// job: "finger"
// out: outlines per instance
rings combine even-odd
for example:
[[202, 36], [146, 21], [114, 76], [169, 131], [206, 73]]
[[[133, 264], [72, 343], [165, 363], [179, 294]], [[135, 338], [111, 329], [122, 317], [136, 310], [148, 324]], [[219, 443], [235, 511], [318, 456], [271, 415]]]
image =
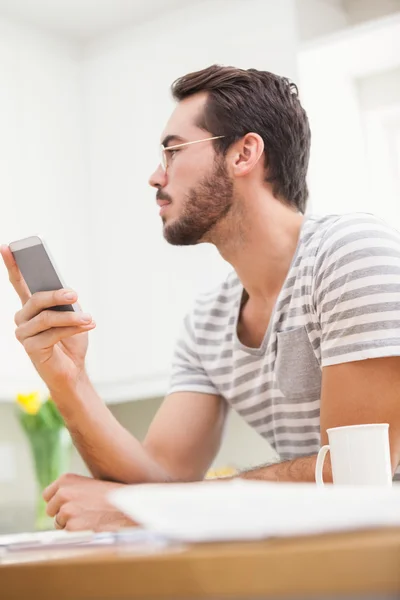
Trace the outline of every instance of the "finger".
[[75, 335], [87, 332], [95, 328], [97, 324], [93, 321], [89, 325], [78, 327], [70, 327], [56, 328], [40, 334], [31, 338], [26, 339], [23, 344], [26, 351], [32, 360], [33, 360], [36, 354], [54, 347], [59, 342], [64, 339], [71, 337]]
[[8, 246], [4, 245], [0, 246], [0, 251], [5, 265], [8, 271], [9, 279], [18, 295], [23, 305], [28, 301], [31, 296], [31, 294], [27, 285], [16, 263], [12, 253]]
[[23, 322], [18, 328], [16, 332], [17, 339], [22, 343], [27, 339], [35, 336], [41, 333], [55, 328], [70, 327], [79, 327], [87, 325], [91, 323], [92, 319], [91, 315], [82, 313], [77, 313], [70, 311], [59, 311], [45, 310], [40, 313], [27, 322]]
[[43, 499], [48, 503], [51, 499], [57, 492], [60, 486], [59, 480], [57, 479], [46, 488], [43, 490], [42, 495]]
[[51, 517], [55, 517], [59, 513], [61, 508], [67, 501], [63, 494], [62, 495], [61, 490], [58, 490], [51, 498], [48, 502], [46, 509], [46, 513]]
[[67, 522], [63, 520], [61, 516], [58, 514], [56, 514], [54, 518], [54, 523], [55, 529], [60, 530], [62, 530], [66, 528]]
[[86, 477], [79, 475], [71, 473], [64, 473], [42, 491], [42, 495], [45, 501], [49, 502], [54, 495], [62, 488], [66, 488], [78, 482], [78, 484], [81, 479], [85, 479]]
[[92, 531], [92, 528], [88, 526], [88, 524], [84, 519], [77, 517], [79, 518], [72, 518], [67, 521], [65, 528], [66, 531]]
[[32, 319], [43, 311], [56, 306], [67, 305], [75, 302], [77, 296], [74, 290], [64, 289], [41, 292], [34, 293], [17, 314], [15, 320], [18, 325], [24, 322], [30, 321]]

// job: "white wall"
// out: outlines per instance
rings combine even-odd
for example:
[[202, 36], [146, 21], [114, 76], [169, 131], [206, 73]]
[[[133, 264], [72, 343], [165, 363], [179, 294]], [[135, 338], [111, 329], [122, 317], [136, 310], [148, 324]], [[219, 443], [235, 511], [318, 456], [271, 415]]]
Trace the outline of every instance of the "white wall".
[[[0, 18], [0, 193], [2, 212], [0, 220], [0, 242], [4, 243], [36, 233], [43, 234], [52, 249], [61, 272], [68, 283], [78, 289], [83, 303], [90, 304], [89, 266], [87, 252], [89, 225], [87, 203], [88, 199], [86, 151], [82, 116], [80, 47], [65, 40]], [[13, 404], [1, 404], [2, 400], [12, 400], [16, 391], [31, 391], [34, 384], [40, 387], [41, 383], [23, 349], [14, 336], [14, 313], [20, 308], [19, 301], [9, 282], [1, 260], [0, 287], [1, 309], [0, 327], [0, 456], [6, 457], [8, 464], [0, 464], [0, 530], [32, 527], [33, 507], [35, 488], [28, 445], [15, 417]], [[79, 460], [75, 459], [75, 463], [79, 469]]]
[[[82, 301], [89, 303], [90, 287], [88, 277], [87, 247], [89, 223], [87, 206], [86, 161], [85, 140], [82, 120], [80, 47], [60, 38], [0, 19], [0, 193], [2, 212], [0, 223], [0, 241], [7, 244], [13, 240], [38, 233], [44, 236], [52, 249], [61, 272], [68, 284], [79, 289]], [[18, 298], [10, 286], [4, 268], [1, 263], [0, 292], [2, 313], [0, 320], [0, 398], [13, 393], [40, 382], [22, 348], [15, 338], [13, 316], [20, 307]]]
[[342, 0], [344, 8], [348, 16], [349, 23], [354, 24], [361, 23], [361, 22], [375, 19], [399, 12], [400, 8], [399, 0]]
[[148, 185], [147, 180], [159, 161], [158, 148], [161, 132], [174, 105], [170, 95], [170, 84], [180, 75], [217, 63], [271, 70], [296, 79], [296, 28], [293, 1], [285, 0], [278, 3], [272, 0], [211, 0], [186, 6], [136, 28], [130, 28], [89, 45], [85, 51], [84, 76], [86, 111], [89, 125], [90, 169], [94, 252], [92, 258], [94, 289], [91, 308], [98, 325], [92, 336], [92, 373], [102, 389], [112, 389], [112, 382], [125, 382], [128, 390], [141, 378], [162, 378], [168, 374], [174, 340], [184, 315], [198, 291], [213, 288], [229, 270], [212, 247], [174, 248], [164, 242], [155, 202], [155, 192]]
[[296, 0], [296, 9], [299, 37], [303, 41], [318, 37], [323, 36], [346, 27], [348, 24], [348, 17], [343, 5], [342, 0]]
[[[377, 102], [397, 92], [398, 84], [396, 77], [400, 63], [400, 14], [392, 17], [349, 28], [345, 31], [302, 45], [299, 54], [299, 67], [301, 95], [310, 120], [312, 139], [309, 178], [311, 210], [320, 213], [342, 213], [352, 211], [372, 212], [390, 221], [398, 211], [398, 198], [392, 185], [390, 193], [384, 193], [381, 186], [382, 176], [376, 173], [375, 163], [368, 148], [368, 134], [365, 121], [366, 102]], [[371, 95], [371, 90], [376, 84], [380, 91]], [[400, 227], [400, 217], [396, 223]], [[375, 183], [370, 185], [374, 177]]]
[[[120, 378], [145, 372], [149, 364], [141, 360], [150, 349], [154, 368], [167, 370], [174, 339], [183, 313], [198, 290], [218, 282], [226, 267], [211, 248], [173, 248], [164, 243], [153, 191], [147, 185], [147, 177], [157, 164], [159, 136], [173, 106], [168, 86], [177, 76], [216, 62], [272, 70], [296, 80], [296, 32], [292, 0], [254, 0], [243, 3], [237, 0], [219, 0], [186, 7], [152, 22], [91, 44], [82, 56], [79, 47], [26, 28], [0, 21], [0, 156], [7, 175], [0, 179], [0, 196], [8, 202], [7, 219], [0, 221], [0, 238], [3, 242], [38, 231], [46, 236], [67, 283], [79, 291], [84, 308], [92, 312], [100, 326], [92, 336], [90, 362], [97, 378], [114, 383]], [[0, 451], [10, 455], [15, 469], [11, 478], [0, 482], [0, 530], [31, 528], [35, 490], [27, 444], [13, 413], [12, 405], [0, 405]], [[268, 444], [232, 413], [216, 466], [231, 464], [240, 468], [267, 462], [274, 456]], [[12, 317], [18, 307], [5, 275], [0, 281], [5, 327], [1, 326], [1, 335], [7, 336], [7, 350], [1, 358], [1, 369], [13, 369], [14, 356], [21, 360], [22, 350], [14, 339]], [[142, 438], [162, 399], [115, 406], [112, 410], [126, 427]], [[22, 388], [25, 375], [20, 364], [14, 371], [18, 386]], [[85, 468], [75, 453], [72, 470], [85, 473]], [[148, 336], [149, 346], [136, 348], [136, 335], [143, 341]], [[26, 360], [26, 372], [32, 374], [32, 366]], [[143, 319], [143, 311], [152, 318]]]
[[357, 84], [360, 109], [363, 111], [378, 110], [384, 107], [400, 106], [400, 66], [394, 68], [381, 71], [359, 78], [356, 83]]

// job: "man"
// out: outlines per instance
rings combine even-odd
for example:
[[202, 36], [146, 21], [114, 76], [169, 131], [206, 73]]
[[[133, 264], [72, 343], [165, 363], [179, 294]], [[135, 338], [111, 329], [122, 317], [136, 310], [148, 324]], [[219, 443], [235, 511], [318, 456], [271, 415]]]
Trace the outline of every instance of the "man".
[[232, 407], [276, 449], [283, 462], [253, 469], [240, 476], [274, 481], [313, 482], [316, 455], [328, 427], [360, 423], [389, 422], [392, 466], [395, 472], [400, 456], [400, 234], [371, 215], [304, 217], [307, 195], [306, 177], [310, 140], [308, 120], [297, 95], [297, 88], [286, 79], [267, 72], [216, 66], [179, 78], [171, 88], [178, 103], [162, 136], [162, 161], [149, 181], [156, 191], [166, 241], [179, 245], [213, 243], [234, 270], [218, 289], [199, 298], [192, 312], [186, 317], [173, 362], [171, 387], [142, 445], [117, 422], [96, 393], [84, 369], [88, 330], [95, 326], [90, 318], [84, 324], [81, 314], [47, 310], [51, 305], [76, 302], [76, 292], [42, 292], [31, 296], [6, 246], [1, 252], [23, 306], [16, 316], [16, 334], [60, 409], [76, 445], [95, 479], [68, 475], [53, 483], [45, 492], [49, 514], [55, 516], [57, 526], [70, 529], [118, 527], [128, 522], [106, 503], [107, 490], [127, 483], [202, 480], [219, 448], [228, 406]]

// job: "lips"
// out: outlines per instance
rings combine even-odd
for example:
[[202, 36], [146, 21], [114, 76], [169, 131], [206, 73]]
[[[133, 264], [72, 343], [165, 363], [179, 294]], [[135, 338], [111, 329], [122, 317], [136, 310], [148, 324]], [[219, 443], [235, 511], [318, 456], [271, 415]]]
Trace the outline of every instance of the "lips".
[[162, 207], [167, 205], [171, 203], [170, 201], [164, 200], [157, 200], [157, 203], [159, 207]]

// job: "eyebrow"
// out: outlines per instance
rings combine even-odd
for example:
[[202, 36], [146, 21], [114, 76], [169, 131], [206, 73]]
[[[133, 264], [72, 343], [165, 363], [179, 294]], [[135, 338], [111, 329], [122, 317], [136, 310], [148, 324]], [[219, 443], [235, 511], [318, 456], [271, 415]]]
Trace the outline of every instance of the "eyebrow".
[[168, 144], [173, 141], [178, 143], [183, 142], [186, 140], [180, 136], [173, 134], [169, 135], [167, 135], [162, 142], [162, 144], [165, 148], [168, 147]]

